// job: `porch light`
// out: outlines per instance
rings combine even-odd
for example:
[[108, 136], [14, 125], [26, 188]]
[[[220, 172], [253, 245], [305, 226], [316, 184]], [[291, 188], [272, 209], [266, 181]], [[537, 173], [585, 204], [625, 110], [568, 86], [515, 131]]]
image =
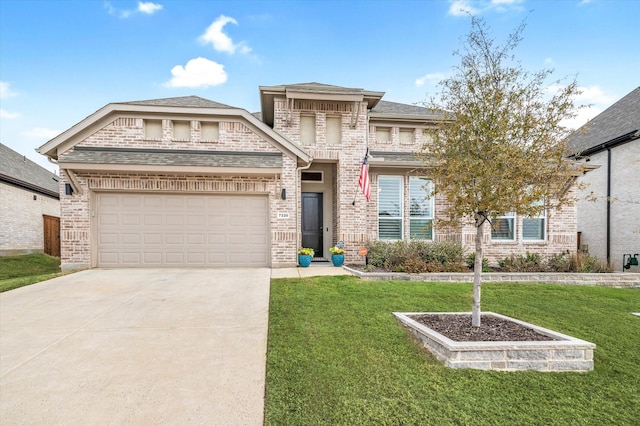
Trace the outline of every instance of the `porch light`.
[[67, 195], [71, 195], [73, 194], [73, 190], [71, 185], [69, 183], [65, 183], [65, 194]]
[[286, 188], [282, 188], [281, 193], [281, 198], [282, 200], [286, 200]]

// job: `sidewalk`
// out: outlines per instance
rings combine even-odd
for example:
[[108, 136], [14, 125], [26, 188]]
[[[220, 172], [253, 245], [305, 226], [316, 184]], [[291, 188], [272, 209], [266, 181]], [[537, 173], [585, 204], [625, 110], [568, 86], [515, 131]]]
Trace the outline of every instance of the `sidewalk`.
[[318, 276], [353, 275], [342, 267], [334, 267], [331, 262], [312, 262], [309, 267], [301, 267], [285, 268], [271, 269], [271, 278], [302, 278]]

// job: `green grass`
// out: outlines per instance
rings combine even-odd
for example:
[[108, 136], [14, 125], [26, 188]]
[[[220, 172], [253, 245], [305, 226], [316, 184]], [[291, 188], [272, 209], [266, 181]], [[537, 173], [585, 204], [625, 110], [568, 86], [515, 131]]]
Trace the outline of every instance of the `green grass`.
[[60, 258], [50, 256], [43, 254], [29, 254], [27, 255], [5, 256], [0, 258], [0, 292], [6, 291], [42, 281], [61, 275], [60, 268]]
[[390, 314], [394, 311], [470, 311], [473, 287], [469, 284], [419, 283], [402, 281], [362, 281], [352, 277], [324, 277], [308, 279], [280, 279], [272, 280], [267, 361], [266, 425], [277, 425], [628, 425], [637, 424], [640, 414], [640, 318], [629, 314], [640, 311], [640, 290], [529, 284], [483, 284], [483, 309], [500, 313], [595, 343], [594, 371], [586, 373], [500, 372], [449, 369], [418, 348]]

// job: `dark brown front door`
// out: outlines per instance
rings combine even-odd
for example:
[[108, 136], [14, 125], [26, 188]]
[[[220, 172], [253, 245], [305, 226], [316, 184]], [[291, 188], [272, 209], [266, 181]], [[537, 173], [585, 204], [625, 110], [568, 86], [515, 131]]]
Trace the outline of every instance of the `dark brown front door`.
[[56, 257], [60, 257], [60, 218], [46, 215], [43, 215], [44, 243], [44, 253]]
[[323, 257], [323, 206], [323, 193], [302, 193], [302, 246], [305, 247], [313, 248], [315, 252], [315, 257]]

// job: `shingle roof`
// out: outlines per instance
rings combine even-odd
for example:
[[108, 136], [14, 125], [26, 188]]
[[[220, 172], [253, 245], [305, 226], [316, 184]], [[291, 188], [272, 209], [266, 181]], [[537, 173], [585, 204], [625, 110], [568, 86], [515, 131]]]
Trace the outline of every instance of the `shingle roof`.
[[412, 105], [400, 103], [381, 100], [371, 111], [372, 114], [394, 114], [401, 115], [422, 116], [429, 117], [438, 116], [437, 111], [428, 108]]
[[59, 197], [59, 189], [58, 176], [15, 151], [0, 143], [0, 180], [45, 194], [57, 198]]
[[571, 154], [582, 153], [596, 147], [607, 143], [627, 134], [640, 130], [640, 87], [638, 87], [624, 97], [594, 118], [588, 123], [567, 138], [568, 149]]
[[196, 96], [186, 96], [184, 97], [177, 97], [146, 100], [123, 102], [119, 102], [122, 104], [158, 106], [194, 107], [197, 108], [235, 108], [235, 107], [220, 103]]
[[150, 149], [116, 148], [76, 147], [73, 151], [67, 154], [58, 161], [63, 163], [108, 164], [135, 165], [182, 166], [227, 167], [266, 168], [277, 168], [282, 167], [282, 153], [268, 153], [212, 151]]

